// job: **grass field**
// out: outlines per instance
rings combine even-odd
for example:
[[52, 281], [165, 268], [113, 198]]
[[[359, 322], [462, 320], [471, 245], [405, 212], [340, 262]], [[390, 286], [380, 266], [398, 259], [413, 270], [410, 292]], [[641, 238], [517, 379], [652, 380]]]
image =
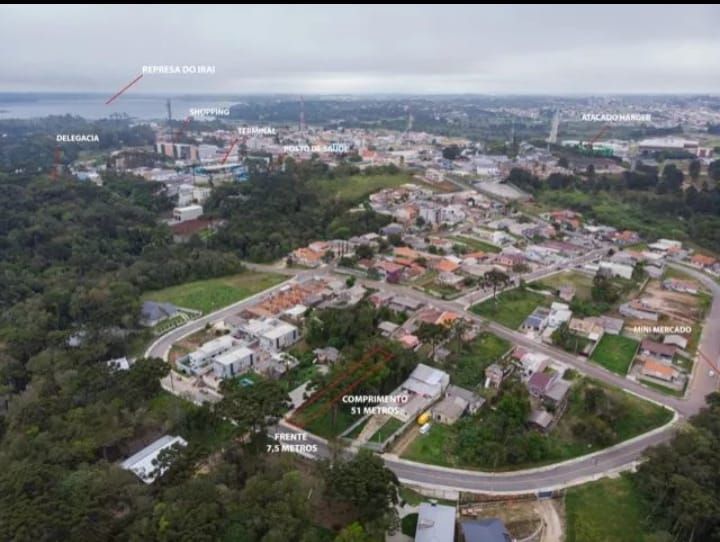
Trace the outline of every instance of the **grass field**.
[[601, 339], [591, 356], [591, 360], [620, 375], [626, 375], [628, 370], [637, 351], [639, 343], [636, 340], [618, 335], [613, 335], [605, 334]]
[[366, 197], [375, 192], [384, 188], [388, 188], [397, 187], [405, 183], [414, 182], [409, 174], [401, 173], [393, 175], [389, 174], [369, 175], [357, 175], [346, 177], [331, 179], [320, 179], [312, 181], [312, 186], [319, 191], [320, 195], [329, 198], [335, 198], [347, 201], [356, 202], [360, 202]]
[[[647, 513], [631, 479], [625, 475], [615, 479], [605, 479], [569, 489], [565, 496], [566, 519], [566, 542], [643, 542], [647, 533], [642, 523]], [[612, 519], [622, 518], [622, 521]]]
[[240, 274], [224, 277], [191, 282], [143, 294], [142, 299], [163, 302], [170, 302], [177, 306], [201, 311], [205, 314], [234, 303], [286, 280], [287, 277], [272, 273], [247, 271]]
[[382, 443], [388, 438], [404, 424], [401, 421], [395, 418], [390, 418], [380, 429], [373, 434], [369, 440], [376, 443]]
[[402, 458], [414, 461], [443, 466], [456, 466], [457, 464], [453, 452], [455, 445], [457, 434], [453, 427], [434, 422], [426, 435], [419, 434], [402, 454]]
[[472, 389], [481, 384], [485, 378], [485, 369], [492, 363], [496, 361], [510, 349], [511, 345], [508, 341], [488, 332], [482, 332], [470, 344], [463, 343], [458, 352], [455, 341], [451, 341], [449, 345], [453, 352], [452, 357], [448, 360], [450, 365], [446, 368], [450, 373], [452, 382], [457, 385]]
[[571, 285], [576, 288], [576, 296], [580, 299], [587, 300], [591, 300], [591, 291], [593, 284], [593, 278], [586, 274], [576, 271], [565, 271], [545, 278], [541, 281], [532, 284], [538, 287], [545, 286], [552, 290], [557, 290], [562, 286]]
[[465, 236], [455, 236], [450, 238], [450, 239], [466, 245], [474, 251], [481, 251], [491, 253], [499, 253], [501, 249], [496, 246], [474, 238]]
[[490, 299], [471, 308], [473, 312], [479, 315], [496, 321], [512, 329], [517, 329], [531, 312], [539, 305], [547, 304], [547, 298], [541, 294], [527, 290], [523, 291], [518, 289], [515, 289], [498, 294], [497, 300]]

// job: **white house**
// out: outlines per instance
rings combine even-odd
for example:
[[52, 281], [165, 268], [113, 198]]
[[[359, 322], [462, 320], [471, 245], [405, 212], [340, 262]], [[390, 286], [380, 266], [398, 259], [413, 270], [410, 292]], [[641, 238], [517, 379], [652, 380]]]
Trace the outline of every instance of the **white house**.
[[121, 468], [131, 471], [146, 484], [151, 484], [166, 471], [167, 467], [160, 469], [154, 463], [162, 451], [174, 447], [183, 447], [187, 446], [187, 442], [182, 437], [166, 435], [155, 441], [121, 463]]
[[178, 207], [174, 208], [173, 213], [173, 219], [177, 222], [182, 222], [192, 220], [198, 218], [203, 215], [203, 210], [202, 206], [198, 205], [189, 205], [184, 207]]
[[205, 369], [209, 370], [209, 365], [212, 359], [228, 351], [235, 345], [235, 341], [233, 337], [229, 335], [224, 335], [203, 344], [195, 351], [190, 354], [179, 364], [187, 368], [190, 373], [196, 374], [206, 372]]
[[213, 370], [216, 377], [221, 379], [234, 377], [245, 372], [253, 365], [254, 359], [254, 351], [243, 345], [234, 348], [216, 357], [213, 362]]
[[600, 262], [599, 267], [600, 271], [608, 272], [614, 277], [620, 277], [631, 280], [634, 268], [632, 266], [615, 262], [608, 261]]
[[295, 326], [277, 319], [269, 318], [264, 320], [252, 319], [243, 327], [243, 331], [258, 338], [264, 348], [274, 351], [279, 351], [290, 346], [299, 340], [300, 336], [298, 328]]

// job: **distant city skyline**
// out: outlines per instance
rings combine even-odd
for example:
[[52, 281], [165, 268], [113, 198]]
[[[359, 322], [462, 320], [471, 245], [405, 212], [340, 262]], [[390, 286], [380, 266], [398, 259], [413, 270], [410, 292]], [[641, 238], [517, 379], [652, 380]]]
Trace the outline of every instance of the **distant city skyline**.
[[128, 92], [151, 95], [352, 94], [478, 94], [557, 95], [642, 94], [720, 94], [720, 7], [699, 5], [625, 6], [457, 6], [449, 5], [411, 6], [270, 6], [158, 6], [3, 5], [0, 9], [0, 47], [4, 53], [0, 63], [0, 92], [92, 92], [112, 94], [139, 75], [144, 65], [215, 66], [214, 75], [146, 75]]

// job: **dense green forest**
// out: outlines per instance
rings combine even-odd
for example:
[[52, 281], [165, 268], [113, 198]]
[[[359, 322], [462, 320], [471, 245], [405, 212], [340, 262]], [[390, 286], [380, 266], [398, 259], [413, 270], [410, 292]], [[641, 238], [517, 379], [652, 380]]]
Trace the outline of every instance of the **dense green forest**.
[[[209, 244], [196, 239], [182, 245], [173, 244], [170, 229], [158, 220], [172, 205], [158, 186], [127, 175], [105, 174], [103, 187], [62, 176], [56, 181], [19, 174], [0, 174], [0, 184], [4, 194], [0, 207], [0, 540], [226, 540], [267, 541], [366, 540], [382, 540], [386, 529], [396, 524], [392, 506], [397, 499], [397, 481], [374, 455], [360, 455], [347, 465], [341, 460], [326, 465], [301, 463], [289, 456], [266, 454], [264, 429], [284, 410], [287, 400], [281, 383], [267, 382], [248, 388], [228, 386], [223, 401], [214, 407], [198, 407], [161, 391], [159, 380], [169, 369], [162, 360], [140, 359], [127, 372], [111, 368], [105, 361], [125, 354], [147, 337], [138, 325], [141, 292], [175, 284], [242, 271], [241, 256], [230, 237]], [[162, 460], [173, 466], [161, 479], [149, 487], [116, 463], [163, 434], [181, 434], [190, 445]], [[315, 228], [310, 235], [321, 235], [329, 227], [341, 227], [350, 202], [341, 202], [327, 214], [320, 209], [322, 202], [313, 200]], [[268, 185], [249, 183], [246, 189], [257, 207], [278, 186], [302, 185], [295, 174], [264, 178]], [[346, 223], [349, 232], [364, 232], [386, 222], [370, 213], [360, 212]], [[270, 213], [256, 218], [266, 230], [276, 231], [286, 191], [269, 206]], [[226, 209], [229, 224], [241, 231], [243, 222]], [[371, 503], [356, 500], [362, 494], [374, 497]], [[286, 228], [303, 228], [302, 222], [292, 222]]]
[[690, 428], [679, 433], [671, 442], [649, 450], [646, 454], [648, 460], [641, 464], [634, 480], [648, 504], [649, 516], [646, 523], [653, 526], [648, 531], [657, 531], [655, 540], [671, 540], [720, 542], [720, 454], [720, 394], [714, 393], [707, 397], [708, 406], [690, 420]]
[[[376, 230], [390, 222], [389, 217], [376, 214], [368, 208], [353, 212], [348, 212], [364, 198], [348, 199], [329, 196], [321, 189], [324, 182], [329, 184], [348, 176], [360, 174], [359, 170], [351, 166], [344, 166], [332, 171], [323, 162], [316, 160], [296, 163], [290, 159], [286, 162], [284, 172], [254, 175], [248, 183], [220, 186], [215, 190], [205, 206], [206, 211], [226, 220], [228, 224], [212, 237], [211, 246], [219, 248], [236, 250], [242, 258], [263, 262], [284, 257], [293, 249], [319, 239], [344, 238]], [[397, 168], [391, 167], [367, 168], [363, 174], [368, 176], [378, 173], [397, 174]]]
[[618, 228], [635, 230], [648, 239], [675, 238], [692, 241], [698, 245], [714, 251], [720, 250], [720, 160], [709, 165], [708, 172], [711, 182], [705, 182], [698, 188], [694, 186], [682, 190], [684, 174], [672, 164], [659, 173], [657, 168], [641, 166], [634, 172], [627, 171], [619, 176], [596, 175], [589, 171], [585, 176], [553, 174], [544, 182], [524, 170], [515, 168], [511, 171], [508, 181], [532, 193], [538, 202], [549, 205], [570, 208], [582, 213], [586, 217]]

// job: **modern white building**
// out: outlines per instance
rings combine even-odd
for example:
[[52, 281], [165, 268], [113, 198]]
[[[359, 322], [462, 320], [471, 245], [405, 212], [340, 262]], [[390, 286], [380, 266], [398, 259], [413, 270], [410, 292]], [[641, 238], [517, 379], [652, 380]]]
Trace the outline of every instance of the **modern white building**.
[[155, 462], [162, 451], [174, 447], [186, 447], [188, 442], [179, 436], [166, 435], [155, 441], [121, 463], [121, 468], [131, 471], [146, 484], [151, 484], [166, 471], [167, 467], [159, 469]]
[[249, 370], [253, 366], [255, 353], [245, 345], [241, 345], [235, 347], [228, 351], [215, 357], [213, 361], [213, 371], [216, 377], [221, 379], [232, 378]]
[[229, 335], [223, 335], [202, 345], [196, 350], [177, 363], [182, 367], [186, 369], [193, 374], [201, 374], [210, 370], [209, 366], [212, 360], [218, 356], [232, 349], [235, 345], [235, 341], [233, 337]]
[[189, 205], [184, 207], [176, 207], [173, 211], [173, 219], [177, 222], [182, 222], [195, 219], [200, 217], [203, 213], [203, 209], [201, 205]]
[[300, 334], [298, 328], [293, 325], [274, 318], [262, 319], [264, 320], [254, 319], [250, 320], [247, 324], [242, 327], [243, 331], [259, 339], [263, 348], [276, 352], [284, 349], [292, 345], [300, 339]]
[[608, 272], [614, 277], [619, 277], [631, 280], [634, 268], [628, 265], [609, 261], [604, 261], [599, 263], [599, 267], [600, 271]]

